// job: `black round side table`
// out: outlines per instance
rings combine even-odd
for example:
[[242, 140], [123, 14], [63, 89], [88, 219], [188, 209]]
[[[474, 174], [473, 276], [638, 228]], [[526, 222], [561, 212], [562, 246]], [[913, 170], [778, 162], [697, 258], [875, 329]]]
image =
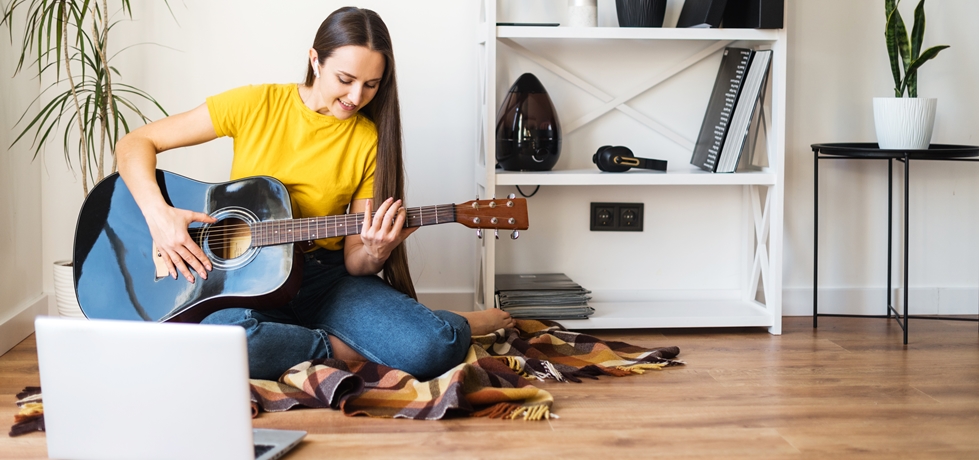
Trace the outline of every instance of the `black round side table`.
[[[886, 315], [872, 316], [889, 318], [893, 317], [903, 330], [904, 345], [908, 343], [908, 318], [971, 321], [979, 322], [979, 318], [908, 315], [908, 262], [909, 178], [910, 164], [912, 160], [935, 161], [979, 161], [979, 146], [936, 144], [931, 144], [927, 150], [904, 150], [882, 149], [875, 143], [825, 143], [811, 145], [814, 157], [814, 230], [813, 289], [813, 327], [817, 328], [819, 316], [869, 316], [867, 315], [819, 314], [817, 301], [818, 249], [818, 184], [819, 160], [851, 159], [856, 160], [888, 160], [888, 224], [887, 251], [888, 255], [887, 268], [887, 306]], [[903, 314], [896, 310], [891, 301], [891, 295], [893, 207], [893, 169], [894, 159], [904, 164], [904, 237]]]

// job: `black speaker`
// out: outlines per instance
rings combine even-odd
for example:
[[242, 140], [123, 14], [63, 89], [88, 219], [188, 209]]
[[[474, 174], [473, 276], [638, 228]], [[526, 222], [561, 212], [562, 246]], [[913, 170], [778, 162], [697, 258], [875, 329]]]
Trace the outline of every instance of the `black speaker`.
[[593, 162], [597, 165], [600, 170], [608, 172], [625, 172], [632, 168], [657, 170], [658, 171], [667, 171], [667, 161], [654, 159], [635, 157], [632, 151], [626, 147], [620, 146], [601, 146], [593, 156]]
[[498, 113], [496, 129], [496, 159], [499, 166], [508, 171], [544, 171], [552, 169], [558, 160], [561, 148], [561, 138], [560, 125], [555, 108], [547, 92], [537, 78], [532, 73], [526, 73], [519, 77], [510, 89]]

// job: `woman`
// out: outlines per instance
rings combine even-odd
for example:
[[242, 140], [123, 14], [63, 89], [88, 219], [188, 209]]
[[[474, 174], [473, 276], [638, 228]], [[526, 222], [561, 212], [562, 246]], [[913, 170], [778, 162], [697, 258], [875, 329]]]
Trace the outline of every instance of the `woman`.
[[136, 129], [117, 144], [119, 171], [143, 213], [160, 256], [174, 279], [180, 274], [193, 283], [195, 275], [205, 279], [213, 266], [186, 231], [191, 222], [214, 223], [212, 216], [168, 206], [155, 180], [156, 154], [174, 148], [202, 143], [224, 135], [235, 138], [231, 179], [265, 174], [281, 180], [290, 191], [295, 218], [361, 212], [376, 208], [376, 218], [366, 212], [361, 234], [315, 241], [315, 249], [305, 253], [303, 279], [299, 294], [286, 306], [273, 310], [227, 309], [210, 314], [203, 323], [240, 325], [247, 330], [250, 371], [253, 378], [276, 379], [288, 368], [305, 360], [329, 357], [346, 360], [369, 360], [406, 371], [423, 380], [434, 378], [464, 360], [472, 334], [484, 334], [514, 323], [507, 313], [494, 309], [456, 314], [448, 311], [432, 311], [417, 302], [408, 270], [404, 241], [416, 228], [405, 229], [404, 186], [400, 114], [393, 52], [387, 27], [376, 13], [367, 9], [345, 8], [333, 12], [320, 26], [309, 54], [305, 83], [241, 87], [209, 98], [201, 106]]

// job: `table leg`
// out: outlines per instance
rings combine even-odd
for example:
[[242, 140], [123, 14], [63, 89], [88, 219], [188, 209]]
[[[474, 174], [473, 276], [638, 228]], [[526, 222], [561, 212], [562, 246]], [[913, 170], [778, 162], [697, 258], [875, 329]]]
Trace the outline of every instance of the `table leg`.
[[818, 323], [817, 290], [818, 262], [818, 181], [819, 149], [814, 149], [814, 203], [814, 234], [813, 238], [814, 242], [813, 263], [813, 329], [817, 328]]
[[891, 319], [892, 301], [892, 258], [893, 250], [892, 251], [893, 216], [893, 159], [889, 158], [888, 161], [888, 223], [887, 227], [888, 231], [887, 246], [887, 266], [886, 283], [887, 287], [885, 304], [887, 308], [887, 319]]
[[908, 232], [909, 228], [909, 166], [910, 160], [909, 155], [905, 152], [904, 197], [904, 273], [903, 312], [904, 310], [903, 321], [904, 344], [908, 344], [908, 331], [909, 327], [908, 306], [908, 285], [909, 275], [908, 271], [909, 265], [909, 236]]

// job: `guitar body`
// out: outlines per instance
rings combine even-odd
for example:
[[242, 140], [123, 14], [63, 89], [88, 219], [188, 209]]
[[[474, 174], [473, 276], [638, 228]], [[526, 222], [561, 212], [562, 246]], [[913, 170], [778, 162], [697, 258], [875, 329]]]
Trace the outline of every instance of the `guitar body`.
[[214, 311], [232, 307], [257, 308], [274, 308], [286, 304], [298, 290], [301, 279], [302, 258], [295, 244], [254, 247], [249, 245], [246, 236], [232, 247], [224, 243], [218, 244], [215, 236], [220, 233], [227, 234], [241, 228], [242, 224], [292, 218], [291, 202], [286, 187], [274, 178], [254, 177], [223, 183], [204, 183], [158, 169], [157, 179], [166, 202], [175, 207], [213, 215], [219, 222], [213, 225], [191, 224], [190, 233], [200, 235], [200, 245], [212, 262], [213, 268], [206, 280], [199, 277], [191, 284], [181, 275], [174, 279], [161, 272], [149, 230], [140, 210], [120, 176], [113, 174], [98, 184], [86, 199], [79, 214], [74, 245], [74, 281], [80, 307], [87, 318], [157, 321], [198, 322]]

